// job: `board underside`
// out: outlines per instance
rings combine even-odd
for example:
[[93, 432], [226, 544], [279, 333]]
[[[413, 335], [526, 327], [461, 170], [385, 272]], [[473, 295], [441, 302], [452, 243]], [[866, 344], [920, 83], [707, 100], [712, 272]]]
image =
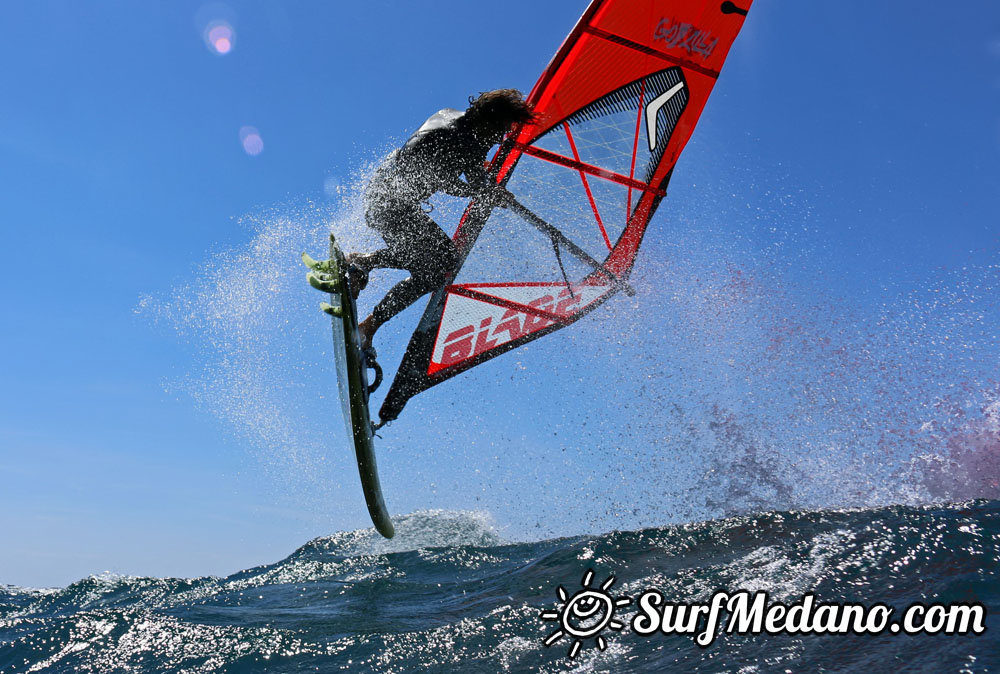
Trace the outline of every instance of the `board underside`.
[[366, 362], [361, 348], [356, 306], [348, 286], [344, 256], [331, 233], [330, 243], [329, 275], [337, 280], [337, 290], [330, 293], [332, 308], [331, 316], [336, 370], [341, 408], [348, 434], [353, 440], [363, 490], [369, 514], [376, 529], [387, 538], [394, 536], [394, 527], [386, 507], [380, 486], [375, 455], [373, 430], [369, 408], [369, 394]]

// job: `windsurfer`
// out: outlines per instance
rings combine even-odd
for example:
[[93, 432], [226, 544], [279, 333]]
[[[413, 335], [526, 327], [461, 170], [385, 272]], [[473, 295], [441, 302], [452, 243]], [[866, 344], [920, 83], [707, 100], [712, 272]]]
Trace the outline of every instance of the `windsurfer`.
[[364, 349], [371, 350], [372, 338], [379, 327], [427, 293], [443, 286], [459, 264], [458, 253], [452, 241], [422, 206], [433, 194], [440, 192], [459, 197], [488, 199], [493, 206], [505, 207], [514, 198], [489, 180], [484, 166], [487, 153], [516, 124], [532, 121], [532, 111], [520, 92], [514, 89], [500, 89], [483, 93], [473, 100], [465, 111], [445, 109], [430, 117], [402, 147], [389, 155], [378, 168], [365, 191], [366, 223], [384, 238], [387, 247], [371, 253], [355, 253], [348, 256], [350, 283], [355, 294], [365, 287], [369, 272], [380, 267], [408, 270], [412, 275], [394, 286], [359, 325]]

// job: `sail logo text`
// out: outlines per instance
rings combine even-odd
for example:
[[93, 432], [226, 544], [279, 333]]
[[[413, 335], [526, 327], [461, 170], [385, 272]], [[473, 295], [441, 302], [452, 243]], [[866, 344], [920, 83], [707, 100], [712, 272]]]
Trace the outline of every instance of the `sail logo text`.
[[698, 29], [689, 23], [676, 21], [671, 18], [663, 17], [657, 25], [654, 31], [654, 40], [660, 40], [669, 48], [684, 48], [690, 55], [699, 54], [704, 59], [710, 56], [718, 42], [718, 38], [713, 36], [707, 31]]
[[[556, 321], [546, 316], [538, 314], [531, 314], [511, 308], [502, 315], [495, 325], [491, 316], [481, 319], [478, 325], [470, 324], [446, 334], [440, 365], [446, 367], [472, 358], [503, 344], [553, 325]], [[527, 306], [560, 317], [569, 317], [582, 301], [579, 293], [572, 294], [565, 288], [556, 296], [548, 294], [528, 302]]]

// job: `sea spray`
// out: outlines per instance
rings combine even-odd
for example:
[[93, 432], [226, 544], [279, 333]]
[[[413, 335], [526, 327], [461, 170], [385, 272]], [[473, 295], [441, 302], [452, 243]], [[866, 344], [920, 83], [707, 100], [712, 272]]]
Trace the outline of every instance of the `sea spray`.
[[[923, 280], [894, 275], [878, 288], [851, 295], [851, 278], [825, 267], [831, 247], [802, 188], [694, 168], [688, 184], [675, 184], [667, 206], [654, 222], [631, 280], [636, 296], [619, 296], [574, 325], [448, 381], [413, 399], [399, 420], [381, 431], [377, 450], [389, 510], [401, 513], [429, 507], [489, 510], [509, 535], [520, 538], [658, 525], [769, 509], [858, 506], [997, 496], [996, 376], [989, 365], [1000, 358], [997, 264], [977, 263]], [[363, 225], [362, 176], [333, 188], [333, 200], [273, 206], [242, 218], [250, 238], [244, 246], [218, 253], [168, 300], [147, 301], [197, 348], [188, 375], [170, 384], [187, 392], [259, 452], [275, 475], [276, 496], [317, 512], [363, 520], [353, 460], [338, 419], [327, 321], [315, 308], [321, 297], [304, 283], [298, 253], [322, 254], [331, 230], [348, 250], [377, 248], [382, 242]], [[378, 333], [380, 360], [391, 375], [423, 307], [420, 302]], [[364, 312], [402, 275], [377, 271], [360, 302]], [[433, 215], [449, 230], [456, 223], [462, 203], [438, 198]], [[504, 227], [527, 226], [507, 217]]]

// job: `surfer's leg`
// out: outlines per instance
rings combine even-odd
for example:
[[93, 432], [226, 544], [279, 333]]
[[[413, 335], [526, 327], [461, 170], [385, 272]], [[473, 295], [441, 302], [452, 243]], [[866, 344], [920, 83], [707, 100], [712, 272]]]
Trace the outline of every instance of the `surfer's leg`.
[[416, 217], [416, 213], [422, 214], [418, 206], [404, 208], [370, 208], [366, 210], [366, 222], [370, 228], [380, 233], [388, 247], [369, 253], [351, 253], [346, 256], [347, 270], [354, 298], [357, 299], [358, 294], [367, 284], [370, 272], [376, 269], [389, 268], [406, 269], [408, 265], [405, 257], [400, 254], [405, 248], [398, 239], [402, 239], [395, 233]]
[[376, 306], [371, 315], [358, 325], [369, 346], [371, 338], [380, 326], [410, 306], [422, 296], [442, 286], [457, 266], [458, 254], [452, 241], [429, 216], [421, 211], [418, 217], [410, 219], [405, 235], [399, 236], [389, 233], [383, 235], [389, 245], [387, 258], [393, 262], [392, 266], [410, 271], [411, 276], [396, 284]]
[[[407, 269], [409, 265], [406, 253], [406, 238], [403, 233], [413, 222], [426, 216], [418, 205], [399, 204], [389, 207], [383, 204], [369, 205], [365, 213], [366, 224], [381, 235], [388, 247], [369, 253], [351, 253], [346, 256], [347, 270], [353, 297], [357, 299], [359, 293], [367, 285], [370, 272], [376, 269], [388, 268]], [[369, 324], [363, 321], [361, 325]]]
[[367, 273], [375, 269], [388, 268], [405, 268], [393, 250], [389, 248], [385, 248], [369, 253], [353, 253], [348, 255], [346, 259], [348, 263], [357, 267]]
[[375, 269], [388, 268], [407, 269], [406, 256], [406, 232], [411, 228], [411, 224], [427, 217], [417, 204], [404, 204], [400, 203], [389, 205], [382, 203], [368, 205], [365, 212], [366, 226], [380, 234], [388, 247], [369, 253], [353, 253], [347, 256], [347, 263], [357, 267], [367, 274]]

